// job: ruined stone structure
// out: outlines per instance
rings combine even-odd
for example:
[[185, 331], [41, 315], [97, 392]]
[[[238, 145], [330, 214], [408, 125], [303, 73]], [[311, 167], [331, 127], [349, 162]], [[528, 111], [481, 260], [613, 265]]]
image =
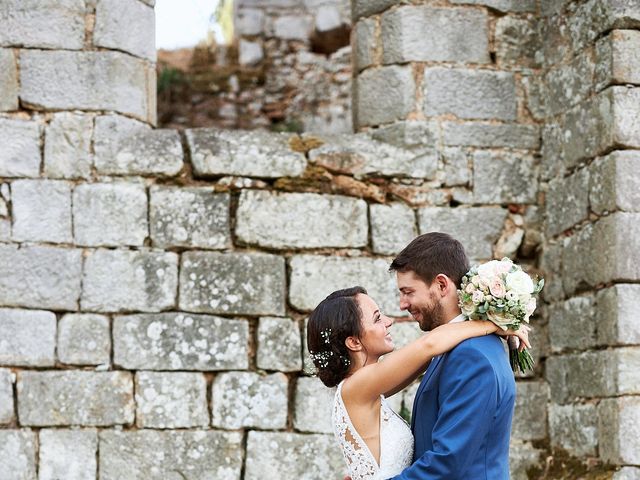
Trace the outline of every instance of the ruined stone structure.
[[[310, 310], [331, 290], [356, 284], [365, 285], [387, 314], [401, 316], [388, 262], [414, 235], [435, 229], [458, 236], [475, 261], [508, 255], [546, 278], [545, 302], [534, 321], [536, 371], [519, 379], [512, 443], [512, 479], [561, 478], [640, 479], [640, 329], [637, 316], [640, 251], [640, 153], [640, 4], [635, 0], [448, 0], [437, 1], [353, 0], [354, 135], [282, 134], [211, 129], [155, 130], [153, 0], [0, 0], [0, 370], [0, 479], [311, 479], [342, 478], [343, 464], [330, 433], [330, 393], [314, 376], [304, 349], [304, 322]], [[394, 325], [398, 345], [418, 335], [413, 323]], [[294, 0], [246, 0], [242, 4], [259, 12]], [[411, 410], [413, 387], [393, 400], [397, 410]], [[573, 473], [560, 472], [563, 462]]]

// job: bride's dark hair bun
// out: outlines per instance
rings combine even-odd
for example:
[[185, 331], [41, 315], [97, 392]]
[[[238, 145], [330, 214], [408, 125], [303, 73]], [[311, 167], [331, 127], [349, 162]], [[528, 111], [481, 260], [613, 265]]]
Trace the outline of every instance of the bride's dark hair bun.
[[308, 322], [307, 331], [307, 344], [310, 355], [317, 370], [317, 375], [326, 387], [333, 387], [339, 384], [346, 376], [349, 370], [351, 362], [349, 352], [345, 343], [346, 338], [350, 336], [360, 338], [362, 313], [356, 299], [356, 295], [368, 293], [363, 287], [358, 286], [336, 291], [325, 298], [312, 312]]

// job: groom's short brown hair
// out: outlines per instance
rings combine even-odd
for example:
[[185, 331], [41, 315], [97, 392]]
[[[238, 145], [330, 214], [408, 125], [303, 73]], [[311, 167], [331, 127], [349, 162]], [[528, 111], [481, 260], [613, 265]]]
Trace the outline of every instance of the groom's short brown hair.
[[463, 276], [469, 271], [469, 261], [461, 243], [448, 234], [436, 232], [430, 232], [417, 237], [404, 248], [391, 263], [389, 270], [401, 272], [412, 271], [429, 286], [437, 275], [441, 273], [447, 275], [459, 288]]

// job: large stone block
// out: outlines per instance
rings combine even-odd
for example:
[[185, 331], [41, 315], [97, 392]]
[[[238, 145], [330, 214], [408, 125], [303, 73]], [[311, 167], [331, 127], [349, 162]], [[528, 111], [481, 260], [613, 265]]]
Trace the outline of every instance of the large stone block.
[[0, 368], [0, 425], [5, 425], [10, 423], [15, 419], [14, 410], [14, 402], [13, 383], [15, 382], [14, 375], [9, 369], [4, 369]]
[[[354, 33], [355, 51], [354, 56], [356, 67], [360, 70], [370, 66], [375, 62], [376, 58], [377, 41], [376, 38], [376, 22], [372, 19], [364, 19], [356, 23]], [[17, 101], [17, 93], [16, 95], [16, 103]]]
[[100, 183], [96, 184], [80, 184], [73, 191], [74, 238], [77, 244], [88, 246], [117, 246], [121, 245], [142, 246], [148, 235], [147, 210], [147, 194], [144, 185], [125, 183]]
[[565, 112], [571, 107], [588, 97], [593, 92], [593, 78], [595, 65], [590, 55], [584, 54], [579, 54], [568, 63], [559, 65], [550, 69], [544, 76], [543, 81], [545, 86], [543, 102], [547, 115], [556, 115]]
[[595, 316], [594, 299], [593, 295], [588, 295], [573, 298], [551, 306], [549, 312], [549, 334], [552, 351], [556, 353], [565, 350], [586, 350], [595, 347], [597, 343], [597, 333], [600, 329], [600, 325]]
[[60, 426], [64, 425], [105, 426], [131, 424], [134, 420], [133, 378], [130, 372], [108, 372], [70, 371], [24, 371], [19, 373], [17, 387], [19, 421], [21, 425], [36, 426]]
[[172, 372], [150, 372], [144, 371], [136, 373], [135, 381], [136, 417], [136, 425], [140, 428], [179, 428], [206, 427], [209, 423], [209, 416], [207, 402], [206, 381], [204, 375], [200, 373]]
[[423, 82], [424, 94], [423, 112], [429, 116], [452, 114], [464, 119], [488, 119], [515, 120], [517, 103], [516, 98], [515, 82], [513, 74], [505, 72], [459, 69], [449, 69], [438, 67], [429, 67], [425, 69]]
[[442, 171], [443, 175], [443, 186], [467, 186], [471, 185], [472, 177], [473, 153], [466, 148], [454, 147], [446, 147], [441, 151], [442, 157], [443, 167]]
[[39, 434], [39, 480], [58, 480], [63, 478], [67, 480], [94, 480], [97, 472], [97, 459], [98, 440], [97, 431], [93, 429], [73, 430], [51, 429], [42, 429]]
[[640, 296], [640, 285], [632, 284], [618, 284], [599, 291], [596, 295], [596, 304], [594, 321], [597, 325], [597, 332], [598, 342], [602, 345], [635, 345], [640, 344], [640, 324], [637, 320], [637, 300]]
[[393, 65], [364, 71], [356, 78], [354, 94], [355, 127], [372, 126], [399, 120], [404, 120], [415, 108], [416, 87], [413, 72], [410, 66], [397, 66]]
[[212, 316], [177, 313], [156, 314], [121, 316], [115, 317], [113, 325], [114, 359], [115, 364], [126, 369], [165, 370], [202, 370], [206, 371], [238, 369], [248, 369], [249, 326], [247, 321], [227, 319]]
[[335, 247], [346, 247], [361, 248], [368, 244], [367, 204], [364, 200], [336, 195], [325, 195], [310, 193], [276, 193], [254, 190], [244, 190], [240, 196], [237, 212], [235, 233], [239, 241], [248, 244], [277, 249]]
[[375, 253], [386, 255], [393, 255], [398, 253], [412, 240], [417, 236], [416, 216], [414, 210], [402, 203], [393, 203], [386, 205], [372, 205], [369, 207], [370, 215], [372, 246]]
[[626, 211], [640, 211], [640, 177], [637, 173], [637, 167], [640, 163], [640, 153], [633, 150], [626, 151], [615, 151], [605, 157], [596, 159], [590, 166], [589, 202], [592, 210], [598, 214], [619, 210]]
[[37, 476], [36, 471], [36, 434], [30, 430], [0, 430], [0, 477], [4, 480], [36, 480]]
[[560, 447], [571, 454], [577, 457], [590, 456], [596, 456], [598, 445], [598, 420], [595, 404], [573, 405], [557, 405], [551, 404], [549, 410], [549, 420], [551, 444], [556, 447]]
[[490, 61], [488, 39], [488, 15], [481, 10], [462, 8], [435, 8], [424, 6], [403, 6], [383, 14], [381, 22], [381, 40], [383, 47], [383, 60], [385, 64], [402, 63], [417, 61], [444, 61], [478, 63], [486, 63]]
[[623, 467], [612, 476], [612, 480], [640, 480], [640, 468], [632, 467]]
[[522, 442], [514, 440], [515, 441], [510, 442], [509, 453], [509, 458], [510, 480], [529, 480], [529, 475], [527, 475], [527, 471], [533, 467], [539, 467], [543, 461], [543, 456], [548, 452], [536, 448], [529, 442]]
[[83, 48], [85, 32], [85, 2], [81, 0], [4, 0], [0, 12], [0, 22], [3, 26], [0, 36], [0, 46], [22, 46], [32, 48], [79, 49]]
[[503, 16], [497, 20], [495, 34], [497, 63], [502, 67], [506, 66], [513, 68], [534, 68], [539, 67], [543, 59], [540, 50], [540, 44], [539, 29], [538, 25], [539, 19], [533, 16], [529, 16], [524, 18], [518, 18], [511, 16]]
[[191, 159], [196, 177], [230, 175], [271, 178], [300, 176], [305, 170], [307, 163], [304, 155], [291, 149], [289, 141], [294, 137], [290, 134], [283, 134], [260, 131], [221, 130], [208, 128], [187, 130], [186, 136], [191, 155]]
[[71, 204], [71, 186], [70, 182], [51, 180], [18, 180], [11, 183], [13, 225], [12, 238], [17, 241], [23, 241], [61, 243], [69, 243], [73, 242], [72, 231]]
[[451, 3], [458, 4], [483, 5], [495, 10], [506, 13], [511, 12], [521, 13], [522, 12], [536, 12], [537, 7], [536, 0], [451, 0]]
[[479, 203], [489, 204], [522, 203], [536, 203], [538, 190], [536, 160], [534, 155], [509, 153], [496, 153], [485, 151], [476, 151], [473, 157], [474, 166], [473, 170], [474, 202]]
[[124, 51], [152, 61], [156, 60], [155, 35], [155, 17], [153, 8], [137, 0], [98, 0], [96, 5], [95, 22], [93, 41], [95, 46]]
[[234, 24], [237, 34], [241, 36], [245, 35], [249, 36], [262, 34], [264, 27], [264, 22], [265, 14], [263, 10], [252, 8], [242, 8], [236, 14]]
[[280, 429], [286, 427], [287, 417], [287, 399], [288, 378], [282, 373], [277, 373], [265, 376], [251, 372], [231, 372], [218, 374], [212, 385], [211, 397], [212, 411], [212, 425], [219, 428], [232, 429], [251, 427], [263, 429]]
[[516, 382], [517, 392], [513, 422], [512, 427], [512, 438], [526, 441], [543, 440], [547, 437], [547, 406], [549, 399], [549, 386], [543, 381], [533, 381], [531, 382]]
[[243, 459], [242, 432], [225, 432], [197, 430], [193, 431], [163, 431], [151, 430], [125, 431], [103, 430], [99, 435], [99, 479], [104, 480], [167, 480], [171, 479], [206, 480], [236, 480], [240, 478]]
[[0, 85], [2, 85], [2, 89], [0, 92], [0, 111], [9, 111], [18, 109], [18, 87], [17, 68], [15, 55], [13, 51], [9, 49], [0, 49]]
[[559, 276], [556, 281], [563, 284], [564, 295], [570, 296], [577, 290], [581, 290], [587, 287], [594, 285], [593, 281], [597, 282], [597, 277], [602, 277], [602, 272], [596, 267], [595, 263], [585, 262], [584, 258], [591, 258], [592, 252], [593, 224], [588, 224], [582, 228], [575, 231], [572, 236], [563, 238], [562, 245]]
[[60, 362], [73, 365], [106, 365], [110, 364], [111, 348], [111, 335], [109, 318], [103, 315], [91, 314], [67, 314], [61, 318], [58, 325], [57, 346], [57, 354]]
[[399, 308], [395, 276], [388, 272], [389, 262], [383, 259], [334, 257], [307, 255], [295, 255], [290, 261], [291, 272], [289, 294], [289, 301], [294, 308], [305, 311], [311, 311], [328, 295], [333, 291], [358, 285], [365, 287], [371, 296], [385, 313], [396, 316], [404, 315]]
[[154, 245], [161, 248], [170, 247], [192, 247], [210, 249], [222, 249], [229, 248], [231, 244], [230, 219], [230, 195], [226, 193], [214, 193], [210, 188], [198, 187], [185, 188], [175, 187], [155, 186], [150, 188], [150, 224], [151, 238]]
[[0, 151], [0, 176], [5, 177], [38, 177], [40, 173], [40, 165], [41, 161], [40, 148], [40, 126], [35, 121], [0, 118], [0, 138], [4, 138], [3, 147]]
[[18, 245], [0, 244], [0, 304], [10, 306], [21, 306], [31, 308], [41, 308], [57, 310], [77, 310], [81, 286], [82, 251], [44, 246], [24, 246], [19, 249]]
[[334, 426], [332, 420], [332, 416], [334, 401], [335, 389], [325, 387], [317, 377], [301, 377], [297, 379], [295, 395], [294, 430], [302, 432], [323, 433], [332, 434], [334, 431]]
[[424, 122], [397, 122], [391, 125], [378, 129], [372, 135], [366, 134], [322, 136], [319, 138], [325, 143], [309, 151], [309, 158], [312, 163], [321, 166], [334, 173], [358, 176], [367, 175], [419, 178], [434, 178], [437, 170], [438, 160], [435, 148], [435, 126]]
[[640, 259], [640, 213], [619, 212], [601, 219], [595, 224], [591, 252], [596, 261], [590, 266], [592, 271], [591, 284], [594, 285], [600, 282], [608, 282], [613, 281], [620, 282], [640, 280], [640, 270], [638, 266]]
[[178, 256], [171, 252], [114, 250], [98, 249], [90, 253], [85, 259], [82, 281], [83, 288], [81, 300], [81, 305], [84, 310], [103, 312], [138, 311], [153, 312], [175, 307], [178, 278]]
[[234, 253], [228, 254], [201, 252], [187, 252], [181, 256], [179, 304], [180, 310], [208, 313], [251, 315], [283, 315], [285, 310], [285, 297], [286, 291], [284, 258], [267, 254], [248, 254]]
[[238, 62], [239, 60], [240, 65], [245, 65], [254, 66], [259, 64], [264, 58], [264, 51], [261, 43], [257, 42], [252, 42], [244, 40], [240, 40], [239, 45]]
[[507, 214], [505, 209], [494, 207], [480, 207], [451, 209], [446, 207], [426, 207], [418, 210], [419, 229], [421, 234], [433, 231], [437, 231], [450, 234], [462, 243], [470, 259], [490, 259], [492, 255], [492, 248], [500, 236]]
[[283, 15], [275, 18], [273, 22], [273, 35], [278, 38], [285, 40], [291, 40], [308, 41], [309, 38], [312, 31], [313, 23], [311, 17], [307, 15]]
[[598, 422], [600, 455], [604, 461], [614, 464], [631, 464], [636, 465], [640, 464], [640, 439], [637, 433], [640, 422], [640, 398], [629, 396], [602, 400], [598, 406]]
[[289, 318], [263, 317], [259, 321], [257, 336], [258, 342], [256, 359], [258, 368], [266, 370], [274, 370], [286, 372], [298, 371], [302, 370], [301, 341], [299, 326], [295, 320]]
[[0, 365], [41, 367], [54, 365], [55, 359], [56, 316], [51, 312], [32, 310], [0, 309]]
[[151, 92], [155, 90], [155, 70], [146, 65], [144, 60], [135, 58], [117, 51], [85, 51], [81, 52], [57, 51], [23, 50], [20, 56], [20, 97], [25, 104], [38, 108], [57, 110], [111, 110], [130, 115], [155, 124], [155, 107], [149, 100]]
[[93, 133], [93, 116], [67, 112], [54, 114], [52, 121], [45, 129], [44, 171], [47, 177], [54, 178], [89, 178], [91, 174], [92, 163], [91, 146], [91, 141]]
[[250, 431], [248, 435], [245, 480], [256, 480], [268, 478], [295, 478], [301, 480], [312, 480], [334, 478], [342, 478], [346, 471], [344, 461], [338, 445], [333, 435], [313, 434], [299, 434], [284, 432], [268, 432]]
[[596, 88], [599, 90], [613, 84], [640, 84], [640, 78], [640, 33], [636, 30], [614, 30], [607, 36], [599, 40], [596, 45], [596, 65], [595, 76]]
[[505, 148], [537, 150], [540, 146], [540, 127], [536, 125], [494, 124], [475, 122], [462, 123], [452, 122], [443, 122], [443, 134], [445, 145], [462, 146], [489, 147], [501, 147]]
[[[94, 161], [98, 171], [108, 173], [112, 171], [115, 173], [126, 172], [128, 168], [133, 167], [135, 171], [146, 168], [151, 169], [151, 165], [143, 165], [136, 157], [132, 157], [132, 152], [135, 148], [136, 143], [140, 144], [136, 148], [142, 148], [143, 139], [152, 131], [151, 127], [145, 123], [122, 115], [114, 114], [100, 115], [95, 118], [94, 143]], [[123, 151], [125, 155], [123, 161], [116, 161]], [[171, 165], [171, 161], [169, 161], [164, 163]]]
[[555, 179], [550, 182], [546, 199], [546, 228], [548, 237], [552, 237], [587, 219], [589, 214], [589, 169], [584, 168], [575, 171], [572, 175]]

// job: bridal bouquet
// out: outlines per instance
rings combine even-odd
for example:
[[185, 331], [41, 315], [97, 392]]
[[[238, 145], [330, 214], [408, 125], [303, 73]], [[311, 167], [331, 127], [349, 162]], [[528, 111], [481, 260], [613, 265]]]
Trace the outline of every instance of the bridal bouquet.
[[[525, 323], [529, 323], [529, 319], [536, 307], [536, 296], [542, 289], [544, 285], [543, 278], [536, 282], [517, 265], [507, 257], [499, 261], [494, 260], [481, 265], [472, 267], [463, 278], [460, 290], [458, 290], [459, 304], [463, 314], [469, 319], [476, 320], [489, 320], [504, 330], [510, 329], [517, 330]], [[523, 373], [528, 369], [532, 369], [534, 362], [528, 350], [518, 351], [517, 343], [509, 342], [510, 362], [514, 373], [518, 369]]]

